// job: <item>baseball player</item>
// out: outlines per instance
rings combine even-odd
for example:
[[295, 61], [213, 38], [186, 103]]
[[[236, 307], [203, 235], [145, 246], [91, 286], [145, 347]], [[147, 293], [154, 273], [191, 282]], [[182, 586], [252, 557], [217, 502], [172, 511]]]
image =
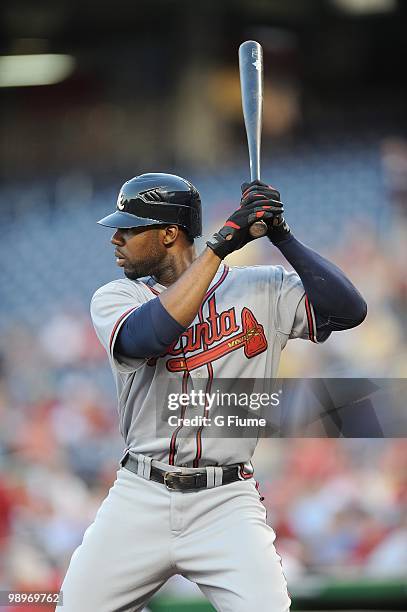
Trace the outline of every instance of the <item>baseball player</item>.
[[[216, 609], [223, 612], [288, 611], [290, 604], [286, 583], [274, 545], [275, 533], [266, 523], [266, 513], [256, 488], [251, 461], [257, 439], [206, 437], [205, 423], [185, 429], [187, 419], [197, 408], [183, 404], [177, 412], [178, 423], [167, 437], [157, 436], [156, 393], [168, 377], [182, 394], [200, 383], [209, 393], [214, 379], [273, 378], [276, 374], [282, 349], [290, 338], [302, 338], [321, 343], [333, 332], [359, 325], [366, 316], [366, 303], [342, 271], [296, 239], [284, 219], [279, 191], [259, 181], [243, 185], [240, 205], [197, 257], [193, 240], [201, 234], [201, 205], [199, 193], [190, 182], [174, 175], [156, 173], [139, 175], [122, 185], [114, 212], [98, 222], [115, 229], [112, 239], [117, 264], [125, 276], [98, 289], [92, 298], [91, 315], [96, 332], [107, 353], [117, 387], [120, 428], [126, 447], [115, 482], [71, 560], [62, 588], [64, 612], [112, 612], [141, 610], [171, 575], [180, 574], [197, 584]], [[267, 224], [267, 237], [280, 250], [296, 272], [288, 272], [281, 266], [228, 267], [223, 259], [252, 240], [250, 225], [259, 218]]]

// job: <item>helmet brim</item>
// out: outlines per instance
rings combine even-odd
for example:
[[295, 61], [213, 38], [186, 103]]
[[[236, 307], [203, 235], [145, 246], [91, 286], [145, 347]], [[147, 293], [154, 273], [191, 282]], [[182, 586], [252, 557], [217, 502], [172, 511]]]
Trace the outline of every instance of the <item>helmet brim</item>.
[[142, 227], [159, 224], [162, 225], [163, 221], [157, 219], [153, 219], [141, 217], [138, 217], [132, 214], [124, 212], [117, 211], [113, 213], [108, 215], [97, 222], [99, 224], [107, 227], [114, 228], [125, 228]]

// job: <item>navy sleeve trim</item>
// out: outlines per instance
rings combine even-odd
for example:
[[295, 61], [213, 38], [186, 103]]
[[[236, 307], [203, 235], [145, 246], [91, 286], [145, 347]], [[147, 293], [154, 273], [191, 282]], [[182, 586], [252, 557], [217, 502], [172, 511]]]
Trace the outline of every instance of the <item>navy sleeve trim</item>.
[[184, 332], [186, 328], [179, 324], [168, 312], [164, 307], [158, 296], [135, 309], [127, 318], [120, 329], [115, 342], [114, 352], [124, 357], [141, 359], [159, 356]]

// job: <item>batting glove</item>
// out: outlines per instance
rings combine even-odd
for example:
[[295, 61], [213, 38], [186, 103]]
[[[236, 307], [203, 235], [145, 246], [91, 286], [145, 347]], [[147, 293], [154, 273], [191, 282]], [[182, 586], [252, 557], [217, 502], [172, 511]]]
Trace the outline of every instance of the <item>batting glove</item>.
[[267, 236], [273, 244], [277, 244], [283, 240], [287, 239], [290, 235], [290, 229], [283, 216], [284, 209], [280, 198], [280, 194], [275, 188], [257, 180], [250, 183], [243, 183], [241, 188], [242, 192], [241, 206], [249, 206], [254, 203], [261, 204], [271, 213], [271, 217], [257, 217], [265, 221], [268, 227]]
[[257, 220], [261, 218], [263, 220], [272, 222], [273, 216], [273, 212], [269, 209], [271, 208], [267, 203], [259, 202], [255, 198], [253, 201], [243, 205], [228, 218], [223, 227], [208, 240], [206, 244], [222, 259], [231, 253], [240, 249], [248, 243], [257, 238], [252, 236], [249, 231], [250, 226]]

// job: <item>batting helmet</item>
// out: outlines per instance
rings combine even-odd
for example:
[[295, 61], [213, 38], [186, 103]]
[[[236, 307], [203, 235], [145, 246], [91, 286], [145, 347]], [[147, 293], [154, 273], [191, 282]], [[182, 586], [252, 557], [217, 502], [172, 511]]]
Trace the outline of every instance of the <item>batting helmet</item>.
[[185, 229], [190, 237], [194, 238], [201, 235], [202, 231], [200, 195], [194, 186], [186, 180], [175, 175], [160, 173], [147, 173], [135, 177], [126, 182], [120, 189], [115, 212], [101, 219], [98, 223], [107, 227], [120, 228], [147, 227], [151, 225], [162, 225], [175, 224]]

